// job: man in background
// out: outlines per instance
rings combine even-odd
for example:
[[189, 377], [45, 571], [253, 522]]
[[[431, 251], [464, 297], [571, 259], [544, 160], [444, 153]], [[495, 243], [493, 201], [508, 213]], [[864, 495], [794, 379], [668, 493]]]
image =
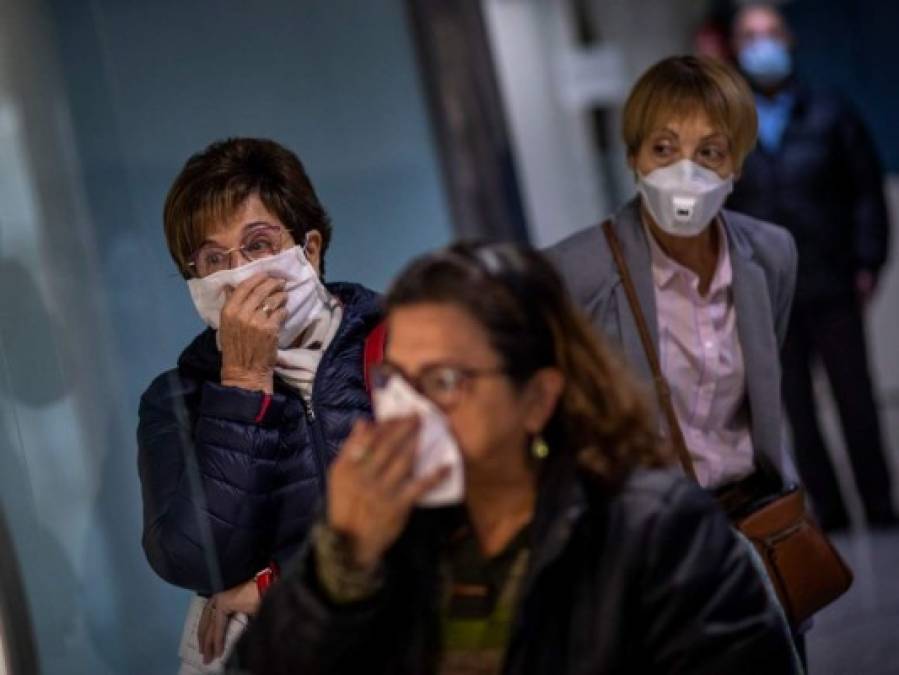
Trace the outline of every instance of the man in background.
[[759, 121], [759, 144], [746, 160], [728, 207], [785, 226], [794, 235], [799, 251], [799, 271], [792, 317], [782, 352], [784, 397], [793, 432], [798, 467], [824, 528], [839, 529], [848, 526], [847, 513], [817, 419], [810, 368], [813, 357], [819, 357], [827, 373], [842, 422], [842, 430], [869, 525], [883, 527], [897, 523], [891, 503], [890, 481], [869, 370], [862, 312], [875, 291], [879, 275], [887, 257], [889, 229], [881, 166], [866, 128], [848, 104], [837, 97], [803, 88], [793, 69], [792, 36], [783, 16], [771, 6], [753, 3], [739, 10], [732, 25], [733, 48], [739, 65], [755, 91]]

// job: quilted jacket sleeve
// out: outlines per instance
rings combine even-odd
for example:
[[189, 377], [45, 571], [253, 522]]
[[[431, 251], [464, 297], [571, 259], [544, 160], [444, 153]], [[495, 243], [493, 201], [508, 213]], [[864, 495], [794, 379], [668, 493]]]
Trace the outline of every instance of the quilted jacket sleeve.
[[269, 398], [263, 394], [191, 379], [173, 370], [158, 377], [140, 399], [138, 434], [138, 459], [143, 501], [143, 547], [153, 569], [168, 582], [206, 595], [244, 582], [267, 564], [271, 535], [268, 498], [278, 451], [285, 399], [277, 394]]

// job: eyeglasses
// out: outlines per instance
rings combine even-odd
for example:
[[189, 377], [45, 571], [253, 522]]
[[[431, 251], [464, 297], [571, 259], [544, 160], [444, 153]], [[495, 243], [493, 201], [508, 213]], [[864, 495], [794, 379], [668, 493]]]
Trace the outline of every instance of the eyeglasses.
[[502, 376], [507, 372], [502, 368], [469, 368], [446, 364], [434, 364], [426, 367], [415, 377], [408, 375], [397, 366], [388, 362], [383, 362], [372, 369], [372, 385], [374, 389], [383, 389], [392, 377], [399, 376], [407, 382], [417, 391], [430, 400], [443, 411], [448, 411], [459, 403], [473, 381], [479, 377]]
[[247, 231], [240, 245], [231, 249], [227, 249], [211, 244], [204, 245], [192, 255], [188, 264], [193, 274], [197, 277], [202, 278], [218, 272], [232, 268], [232, 255], [236, 250], [249, 263], [279, 254], [282, 248], [286, 232], [284, 228], [277, 226], [266, 226], [260, 225]]

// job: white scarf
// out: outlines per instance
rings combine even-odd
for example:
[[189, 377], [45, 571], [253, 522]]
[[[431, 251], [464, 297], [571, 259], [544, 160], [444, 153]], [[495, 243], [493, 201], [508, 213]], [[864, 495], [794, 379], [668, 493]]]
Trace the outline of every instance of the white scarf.
[[343, 308], [337, 299], [328, 293], [328, 299], [322, 312], [305, 327], [299, 336], [297, 346], [289, 349], [278, 349], [275, 373], [288, 385], [298, 390], [307, 402], [311, 401], [313, 383], [322, 357], [333, 340], [341, 323], [343, 315]]

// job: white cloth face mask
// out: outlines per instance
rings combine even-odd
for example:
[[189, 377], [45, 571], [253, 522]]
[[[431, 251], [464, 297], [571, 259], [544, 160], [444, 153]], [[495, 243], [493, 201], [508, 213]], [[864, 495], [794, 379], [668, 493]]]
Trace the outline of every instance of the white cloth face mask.
[[696, 236], [706, 229], [721, 209], [733, 188], [733, 175], [723, 179], [715, 172], [705, 168], [688, 159], [684, 159], [667, 166], [658, 168], [638, 178], [638, 190], [643, 199], [643, 203], [658, 226], [671, 235], [685, 237]]
[[279, 332], [278, 347], [282, 349], [289, 348], [305, 328], [325, 310], [329, 295], [313, 267], [306, 258], [303, 247], [298, 245], [283, 251], [277, 255], [254, 261], [233, 269], [220, 271], [206, 277], [188, 280], [189, 292], [199, 315], [206, 324], [217, 330], [220, 325], [222, 309], [226, 300], [226, 289], [235, 287], [255, 274], [265, 273], [273, 277], [285, 279], [286, 283], [284, 291], [287, 295], [286, 305], [287, 317]]
[[373, 391], [373, 405], [376, 420], [381, 421], [402, 417], [417, 415], [420, 421], [418, 446], [416, 450], [414, 477], [420, 478], [431, 474], [444, 466], [449, 466], [450, 473], [444, 480], [420, 498], [418, 503], [422, 506], [435, 507], [461, 503], [464, 497], [464, 471], [462, 455], [445, 416], [431, 401], [418, 392], [400, 376], [393, 374], [384, 386]]

